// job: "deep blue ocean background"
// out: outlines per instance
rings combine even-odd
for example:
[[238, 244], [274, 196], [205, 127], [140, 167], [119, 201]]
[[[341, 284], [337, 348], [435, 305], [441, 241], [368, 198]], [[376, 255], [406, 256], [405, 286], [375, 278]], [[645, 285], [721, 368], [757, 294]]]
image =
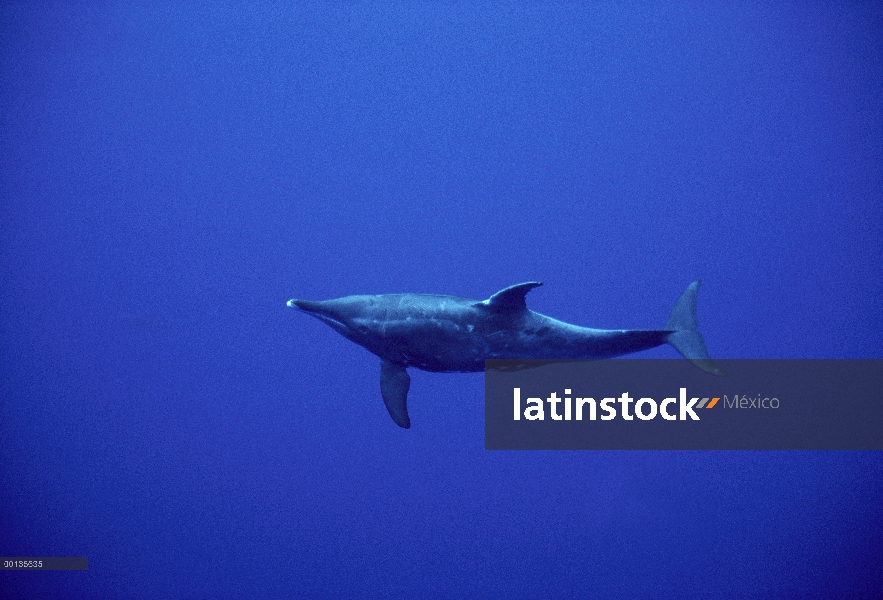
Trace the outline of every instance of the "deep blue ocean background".
[[[883, 3], [869, 2], [461, 3], [156, 4], [3, 2], [0, 16], [0, 556], [88, 556], [88, 572], [0, 572], [0, 598], [878, 598], [883, 590], [883, 454], [876, 452], [493, 452], [484, 450], [483, 376], [411, 372], [410, 431], [395, 427], [379, 397], [378, 359], [317, 321], [285, 307], [288, 298], [324, 299], [359, 293], [435, 292], [481, 299], [515, 282], [544, 281], [528, 298], [530, 308], [568, 322], [600, 328], [659, 328], [688, 282], [702, 277], [698, 316], [710, 353], [717, 358], [883, 358]], [[677, 358], [667, 346], [639, 356]]]

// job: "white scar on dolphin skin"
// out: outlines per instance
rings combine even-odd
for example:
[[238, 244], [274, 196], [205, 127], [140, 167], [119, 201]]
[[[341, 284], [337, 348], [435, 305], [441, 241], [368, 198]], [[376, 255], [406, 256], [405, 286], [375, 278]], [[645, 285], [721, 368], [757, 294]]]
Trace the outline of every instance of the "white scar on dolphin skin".
[[404, 428], [411, 427], [406, 405], [410, 379], [406, 369], [412, 367], [435, 372], [483, 372], [486, 359], [596, 359], [609, 358], [644, 350], [668, 343], [698, 368], [715, 375], [725, 375], [709, 357], [701, 334], [697, 331], [696, 300], [700, 279], [690, 284], [677, 301], [664, 328], [657, 330], [600, 330], [569, 324], [529, 310], [525, 300], [526, 293], [543, 284], [536, 282], [522, 283], [503, 289], [486, 300], [480, 301], [452, 296], [421, 294], [358, 295], [323, 301], [289, 300], [286, 305], [314, 316], [348, 339], [364, 347], [381, 359], [380, 387], [383, 399], [394, 422]]

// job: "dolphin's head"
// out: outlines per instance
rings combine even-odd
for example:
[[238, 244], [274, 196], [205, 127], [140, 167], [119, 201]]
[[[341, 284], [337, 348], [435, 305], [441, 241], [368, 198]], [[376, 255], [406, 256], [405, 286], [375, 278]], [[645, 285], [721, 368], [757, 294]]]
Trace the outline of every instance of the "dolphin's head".
[[298, 309], [317, 318], [334, 329], [340, 334], [357, 343], [363, 344], [366, 338], [371, 332], [370, 323], [375, 320], [370, 318], [370, 309], [374, 304], [374, 296], [349, 296], [336, 299], [321, 301], [312, 301], [297, 299], [292, 299], [287, 302], [287, 306]]

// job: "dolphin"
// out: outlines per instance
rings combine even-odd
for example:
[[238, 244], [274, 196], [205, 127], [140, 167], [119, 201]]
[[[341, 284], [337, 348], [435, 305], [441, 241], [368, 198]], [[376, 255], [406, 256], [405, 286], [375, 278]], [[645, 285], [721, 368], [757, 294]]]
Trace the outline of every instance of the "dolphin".
[[483, 372], [486, 359], [603, 359], [645, 350], [667, 343], [702, 371], [720, 376], [725, 374], [709, 357], [701, 334], [697, 331], [696, 298], [701, 279], [688, 286], [676, 303], [664, 328], [657, 330], [600, 330], [569, 324], [529, 310], [526, 305], [525, 294], [542, 283], [527, 282], [507, 287], [483, 301], [445, 295], [413, 294], [357, 295], [322, 301], [291, 299], [286, 304], [320, 320], [348, 339], [365, 348], [381, 359], [380, 385], [382, 397], [393, 421], [402, 428], [411, 427], [406, 402], [411, 380], [406, 369], [412, 367], [433, 372]]

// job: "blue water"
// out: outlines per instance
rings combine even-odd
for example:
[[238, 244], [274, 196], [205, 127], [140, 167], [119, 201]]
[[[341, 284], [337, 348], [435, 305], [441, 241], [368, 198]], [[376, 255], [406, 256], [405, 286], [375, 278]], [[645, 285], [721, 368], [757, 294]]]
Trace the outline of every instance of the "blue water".
[[[883, 6], [879, 3], [644, 3], [639, 6], [439, 3], [365, 4], [154, 6], [4, 2], [0, 15], [0, 556], [88, 556], [88, 572], [0, 572], [1, 598], [875, 598], [883, 591], [883, 458], [880, 452], [485, 452], [483, 377], [411, 372], [410, 431], [395, 427], [379, 398], [378, 359], [316, 321], [285, 307], [287, 298], [323, 299], [358, 293], [425, 292], [484, 298], [514, 282], [544, 281], [527, 299], [532, 309], [572, 323], [601, 328], [659, 328], [688, 282], [702, 277], [698, 316], [710, 353], [716, 358], [883, 358]], [[668, 346], [641, 356], [676, 357]]]

